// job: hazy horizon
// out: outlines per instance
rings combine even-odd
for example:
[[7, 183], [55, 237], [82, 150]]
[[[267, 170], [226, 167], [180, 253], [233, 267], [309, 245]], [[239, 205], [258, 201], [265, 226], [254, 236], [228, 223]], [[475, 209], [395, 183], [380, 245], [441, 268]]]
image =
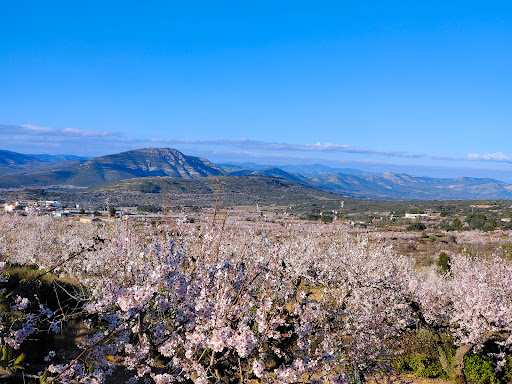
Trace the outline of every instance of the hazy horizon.
[[[203, 156], [196, 153], [184, 151], [185, 155], [202, 157], [216, 164], [222, 164], [243, 165], [252, 163], [261, 167], [308, 166], [318, 165], [338, 169], [351, 169], [369, 173], [370, 174], [382, 174], [387, 172], [398, 173], [402, 173], [417, 177], [446, 178], [474, 177], [477, 178], [490, 178], [512, 184], [512, 172], [494, 170], [494, 176], [489, 176], [489, 170], [486, 168], [475, 168], [469, 171], [468, 168], [417, 166], [413, 166], [379, 163], [373, 164], [326, 161], [322, 159], [311, 159], [311, 161], [306, 161], [303, 159], [298, 159], [278, 157], [274, 158], [265, 157], [261, 158], [249, 157], [240, 157], [227, 160], [221, 156], [219, 157], [213, 156]], [[18, 152], [25, 155], [34, 156], [39, 156], [48, 155], [48, 153], [26, 153]], [[59, 156], [76, 155], [72, 153], [55, 153], [49, 155]], [[97, 156], [78, 156], [89, 159]], [[99, 156], [109, 155], [115, 153], [106, 153]], [[267, 162], [273, 159], [273, 162]]]

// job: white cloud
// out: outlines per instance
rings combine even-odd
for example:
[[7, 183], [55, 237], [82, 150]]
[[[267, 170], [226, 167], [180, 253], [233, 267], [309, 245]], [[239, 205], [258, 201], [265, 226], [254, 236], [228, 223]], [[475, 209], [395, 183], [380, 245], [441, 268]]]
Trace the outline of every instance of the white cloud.
[[246, 148], [275, 151], [308, 152], [337, 152], [354, 153], [376, 155], [392, 157], [413, 158], [420, 158], [426, 156], [422, 154], [414, 154], [406, 152], [388, 151], [359, 148], [344, 144], [327, 143], [303, 144], [277, 143], [243, 138], [236, 140], [200, 140], [164, 138], [151, 138], [147, 140], [152, 143], [169, 144], [185, 144], [208, 145], [220, 145], [231, 146], [241, 148]]
[[230, 139], [206, 140], [163, 138], [151, 138], [147, 139], [124, 137], [122, 133], [113, 131], [100, 131], [75, 128], [52, 128], [26, 124], [20, 125], [0, 124], [0, 135], [15, 135], [8, 138], [11, 143], [23, 141], [55, 142], [70, 143], [75, 140], [102, 138], [102, 142], [97, 144], [105, 145], [109, 142], [119, 144], [130, 144], [131, 148], [136, 142], [142, 145], [188, 145], [233, 147], [245, 150], [296, 152], [314, 152], [318, 153], [337, 152], [373, 155], [402, 158], [421, 158], [426, 156], [422, 154], [414, 154], [406, 152], [377, 150], [373, 149], [360, 148], [345, 144], [330, 143], [298, 144], [272, 142], [242, 138], [235, 140]]
[[43, 127], [27, 124], [20, 125], [0, 124], [0, 134], [13, 134], [35, 136], [46, 136], [81, 137], [104, 137], [121, 136], [123, 133], [111, 131], [102, 131], [88, 130], [77, 128], [63, 128], [61, 129], [57, 128]]
[[0, 143], [3, 149], [24, 153], [73, 154], [83, 156], [92, 156], [116, 153], [143, 146], [139, 144], [140, 140], [123, 136], [123, 133], [112, 131], [90, 130], [75, 128], [58, 128], [44, 127], [26, 124], [22, 125], [4, 124], [0, 124]]
[[339, 153], [366, 155], [366, 159], [356, 156], [344, 156], [344, 161], [354, 160], [370, 162], [375, 161], [380, 162], [383, 157], [402, 163], [406, 159], [422, 159], [434, 161], [467, 162], [499, 162], [504, 165], [512, 163], [512, 155], [500, 152], [483, 154], [477, 153], [470, 153], [465, 156], [458, 157], [442, 156], [432, 156], [400, 151], [392, 151], [357, 147], [346, 144], [323, 142], [304, 144], [283, 143], [249, 139], [250, 138], [206, 140], [165, 138], [137, 138], [124, 136], [122, 132], [103, 130], [90, 130], [72, 127], [62, 128], [43, 127], [29, 124], [18, 125], [8, 124], [0, 124], [0, 141], [5, 149], [26, 153], [43, 153], [52, 147], [51, 153], [71, 153], [89, 156], [115, 153], [132, 149], [155, 146], [171, 146], [191, 153], [220, 152], [234, 156], [244, 153], [248, 156], [255, 154], [260, 157], [294, 157], [306, 159], [319, 156], [334, 160]]
[[497, 152], [495, 153], [482, 154], [476, 153], [471, 153], [467, 155], [467, 159], [469, 160], [476, 161], [484, 161], [503, 162], [512, 163], [512, 156], [501, 152]]

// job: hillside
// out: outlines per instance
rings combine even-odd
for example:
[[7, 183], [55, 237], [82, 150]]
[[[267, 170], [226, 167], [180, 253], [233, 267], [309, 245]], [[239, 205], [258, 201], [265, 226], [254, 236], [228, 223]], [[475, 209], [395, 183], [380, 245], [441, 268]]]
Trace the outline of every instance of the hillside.
[[251, 174], [256, 175], [260, 175], [272, 177], [283, 178], [291, 181], [300, 183], [309, 184], [308, 179], [304, 176], [299, 174], [295, 174], [289, 173], [279, 168], [275, 167], [271, 167], [266, 169], [255, 171]]
[[382, 176], [368, 175], [363, 176], [342, 174], [338, 173], [334, 174], [314, 176], [307, 176], [307, 183], [324, 190], [357, 198], [367, 198], [379, 200], [458, 200], [481, 199], [512, 199], [512, 185], [493, 179], [473, 178], [467, 177], [452, 179], [421, 177], [416, 177], [403, 174], [396, 174], [389, 172]]
[[249, 162], [244, 163], [234, 163], [216, 164], [222, 169], [231, 175], [244, 174], [249, 174], [255, 171], [263, 171], [277, 168], [291, 174], [310, 175], [315, 176], [329, 174], [340, 173], [354, 175], [363, 175], [372, 174], [374, 173], [351, 168], [334, 168], [320, 164], [304, 165], [265, 165]]
[[10, 151], [0, 150], [0, 175], [15, 173], [19, 173], [24, 172], [30, 169], [44, 164], [45, 163], [33, 157], [26, 155]]
[[168, 148], [145, 148], [94, 158], [70, 169], [48, 172], [41, 172], [24, 175], [0, 177], [0, 187], [31, 187], [54, 186], [95, 187], [126, 179], [139, 177], [166, 176], [181, 178], [196, 178], [223, 174], [222, 170], [205, 159], [186, 155], [174, 149]]
[[67, 155], [65, 154], [61, 155], [39, 154], [30, 154], [27, 156], [31, 156], [39, 160], [46, 162], [52, 163], [68, 161], [73, 160], [80, 160], [84, 162], [90, 159], [90, 157], [83, 157], [72, 155]]
[[68, 159], [64, 156], [60, 157], [56, 157], [52, 160], [45, 160], [45, 158], [31, 155], [27, 155], [5, 150], [0, 150], [0, 175], [14, 175], [57, 170], [65, 169], [74, 167], [85, 161], [84, 159], [70, 156]]
[[[260, 175], [250, 175], [246, 176], [213, 176], [195, 179], [183, 179], [167, 177], [135, 178], [118, 182], [80, 193], [81, 198], [91, 201], [103, 202], [107, 198], [111, 204], [117, 206], [133, 206], [147, 204], [164, 205], [164, 198], [169, 205], [184, 205], [206, 207], [214, 206], [218, 192], [220, 206], [227, 207], [249, 205], [254, 206], [258, 204], [267, 206], [272, 205], [284, 206], [317, 203], [339, 206], [341, 200], [340, 196], [305, 185], [286, 180]], [[158, 185], [158, 193], [141, 193], [142, 186], [149, 184]]]
[[368, 174], [351, 174], [339, 173], [320, 174], [294, 173], [285, 171], [281, 168], [273, 167], [260, 170], [256, 170], [229, 168], [224, 166], [224, 170], [231, 175], [263, 175], [282, 178], [345, 196], [357, 198], [379, 200], [468, 200], [497, 199], [512, 199], [512, 185], [494, 179], [465, 177], [453, 179], [441, 178], [419, 177], [388, 172], [381, 176]]
[[[4, 175], [0, 177], [0, 188], [71, 188], [94, 188], [127, 179], [150, 177], [170, 177], [180, 179], [195, 179], [211, 176], [228, 175], [232, 177], [245, 176], [265, 176], [302, 184], [347, 197], [378, 200], [463, 200], [512, 199], [512, 185], [493, 179], [464, 177], [455, 179], [420, 177], [388, 172], [382, 175], [358, 174], [352, 169], [350, 174], [338, 172], [332, 173], [322, 173], [336, 169], [317, 165], [309, 167], [305, 166], [296, 169], [306, 173], [293, 172], [277, 167], [262, 168], [257, 164], [244, 164], [240, 165], [224, 164], [217, 166], [205, 159], [186, 155], [174, 149], [168, 148], [145, 148], [94, 158], [77, 165], [82, 159], [48, 163], [29, 156], [7, 151], [0, 151], [0, 171], [4, 170]], [[242, 191], [246, 191], [242, 185], [236, 184]], [[253, 165], [258, 169], [247, 167]], [[35, 169], [39, 171], [26, 173]]]
[[247, 175], [263, 175], [282, 178], [345, 196], [357, 198], [377, 200], [479, 200], [492, 199], [512, 199], [512, 185], [494, 179], [465, 177], [453, 179], [443, 178], [419, 177], [388, 172], [382, 175], [370, 174], [353, 169], [332, 168], [320, 165], [302, 166], [286, 166], [262, 168], [259, 164], [245, 163], [240, 165], [226, 164], [219, 165], [225, 172], [232, 176]]

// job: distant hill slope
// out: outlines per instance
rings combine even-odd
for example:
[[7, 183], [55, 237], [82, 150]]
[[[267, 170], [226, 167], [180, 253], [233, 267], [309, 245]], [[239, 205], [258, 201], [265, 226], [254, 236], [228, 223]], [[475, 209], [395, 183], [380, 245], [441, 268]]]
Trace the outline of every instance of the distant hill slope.
[[65, 154], [61, 155], [39, 154], [28, 154], [28, 156], [30, 156], [42, 161], [47, 162], [53, 163], [74, 160], [80, 160], [84, 162], [90, 159], [92, 157], [83, 157], [72, 155], [67, 155]]
[[10, 174], [15, 173], [22, 173], [39, 166], [43, 165], [44, 163], [36, 158], [18, 153], [5, 150], [0, 150], [0, 175]]
[[272, 177], [278, 177], [286, 179], [292, 181], [300, 183], [309, 184], [308, 179], [304, 176], [297, 174], [293, 174], [286, 172], [279, 168], [275, 167], [271, 167], [266, 169], [255, 171], [251, 174], [256, 175], [262, 175]]
[[[349, 197], [378, 200], [473, 200], [496, 199], [512, 199], [512, 185], [494, 179], [474, 178], [467, 177], [454, 179], [448, 179], [410, 176], [405, 174], [386, 173], [381, 176], [368, 174], [342, 173], [321, 173], [333, 168], [318, 166], [304, 167], [305, 173], [289, 172], [280, 168], [274, 167], [258, 170], [253, 170], [241, 167], [222, 165], [223, 169], [231, 175], [263, 175], [283, 178], [295, 182], [301, 183], [327, 191]], [[292, 167], [285, 167], [289, 169], [301, 169]]]
[[[463, 200], [512, 199], [512, 185], [494, 179], [468, 178], [447, 179], [411, 176], [404, 174], [386, 173], [381, 176], [377, 175], [336, 173], [322, 173], [330, 169], [318, 165], [303, 168], [310, 173], [294, 173], [275, 167], [255, 170], [241, 166], [225, 164], [221, 168], [202, 158], [185, 155], [177, 150], [169, 148], [145, 148], [91, 159], [79, 165], [80, 159], [54, 163], [43, 162], [32, 157], [7, 151], [0, 151], [0, 173], [3, 169], [4, 175], [0, 177], [0, 188], [70, 186], [86, 188], [97, 187], [117, 182], [126, 179], [150, 177], [170, 177], [182, 179], [194, 179], [217, 175], [270, 177], [302, 184], [329, 192], [349, 197], [378, 200]], [[245, 193], [249, 193], [242, 184], [235, 184]], [[26, 174], [30, 168], [39, 171]], [[6, 172], [19, 174], [4, 174]], [[41, 172], [46, 169], [51, 171]]]
[[227, 175], [236, 176], [247, 175], [252, 174], [255, 170], [256, 169], [248, 168], [243, 166], [228, 164], [217, 164]]
[[27, 175], [7, 176], [0, 177], [0, 187], [11, 187], [65, 185], [83, 187], [95, 187], [130, 178], [157, 176], [168, 176], [180, 178], [194, 178], [224, 174], [222, 170], [205, 159], [186, 155], [172, 148], [145, 148], [94, 158], [70, 169], [48, 172], [33, 173]]
[[338, 173], [360, 175], [377, 174], [373, 172], [368, 172], [351, 168], [334, 168], [319, 164], [305, 165], [264, 165], [250, 162], [248, 163], [234, 163], [216, 164], [222, 169], [231, 175], [244, 174], [249, 174], [253, 171], [261, 171], [272, 168], [277, 168], [286, 172], [296, 174], [317, 176], [318, 175]]
[[[300, 179], [304, 183], [324, 190], [351, 197], [381, 200], [451, 200], [512, 199], [512, 185], [494, 179], [474, 178], [467, 177], [452, 179], [448, 179], [410, 176], [405, 174], [396, 174], [389, 172], [382, 176], [370, 175], [352, 175], [339, 173], [318, 175], [301, 175]], [[298, 175], [291, 175], [290, 180], [296, 181]], [[286, 172], [281, 176], [286, 177]]]
[[314, 175], [312, 176], [339, 173], [354, 175], [363, 175], [374, 174], [373, 172], [369, 172], [363, 171], [357, 169], [349, 168], [334, 168], [326, 166], [319, 164], [315, 164], [311, 165], [290, 165], [280, 166], [280, 168], [287, 172], [300, 174], [307, 175]]
[[60, 169], [67, 169], [76, 166], [85, 161], [86, 160], [76, 157], [64, 158], [60, 159], [56, 158], [50, 162], [32, 155], [27, 155], [5, 150], [0, 150], [0, 175], [6, 175], [23, 174], [36, 172], [49, 171]]
[[[161, 206], [165, 197], [169, 206], [176, 205], [189, 205], [207, 207], [214, 207], [216, 199], [217, 191], [219, 191], [219, 205], [226, 207], [240, 206], [271, 205], [287, 206], [293, 204], [304, 204], [306, 210], [310, 209], [312, 201], [339, 207], [342, 196], [320, 190], [303, 184], [277, 178], [260, 175], [247, 175], [245, 176], [221, 176], [192, 179], [183, 179], [166, 177], [152, 178], [134, 178], [103, 186], [79, 193], [82, 198], [92, 202], [103, 202], [106, 198], [114, 206], [153, 204]], [[149, 183], [159, 185], [159, 193], [141, 193], [141, 187]]]

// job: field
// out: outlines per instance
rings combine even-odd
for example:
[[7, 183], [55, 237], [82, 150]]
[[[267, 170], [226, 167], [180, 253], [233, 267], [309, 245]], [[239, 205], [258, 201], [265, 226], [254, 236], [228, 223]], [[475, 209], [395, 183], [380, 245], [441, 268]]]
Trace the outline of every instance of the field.
[[[96, 223], [31, 215], [0, 214], [0, 254], [2, 258], [1, 332], [2, 342], [1, 379], [6, 382], [110, 382], [261, 383], [398, 381], [409, 375], [491, 384], [512, 381], [512, 295], [511, 232], [505, 228], [483, 231], [471, 228], [471, 220], [456, 231], [451, 225], [469, 207], [451, 203], [450, 214], [418, 221], [360, 216], [355, 218], [346, 207], [342, 213], [319, 211], [320, 221], [300, 219], [308, 213], [284, 209], [252, 207], [231, 209], [207, 208], [152, 218], [111, 219]], [[486, 210], [488, 221], [492, 205], [472, 209]], [[505, 204], [495, 217], [508, 215]], [[327, 213], [332, 219], [320, 220]], [[447, 219], [450, 228], [441, 224]]]

